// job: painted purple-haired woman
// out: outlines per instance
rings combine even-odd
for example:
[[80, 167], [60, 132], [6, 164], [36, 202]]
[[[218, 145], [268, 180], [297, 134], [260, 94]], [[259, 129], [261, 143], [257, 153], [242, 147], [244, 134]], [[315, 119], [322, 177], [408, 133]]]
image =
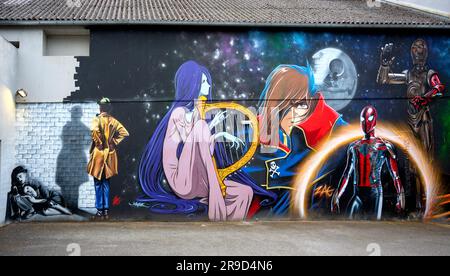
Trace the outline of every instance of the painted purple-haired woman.
[[255, 192], [262, 195], [269, 195], [244, 175], [237, 174], [225, 180], [226, 190], [226, 197], [223, 196], [213, 160], [214, 155], [219, 165], [227, 161], [223, 146], [215, 142], [219, 137], [233, 143], [236, 147], [244, 145], [242, 140], [226, 132], [213, 133], [213, 128], [224, 120], [225, 116], [223, 112], [209, 122], [200, 118], [200, 113], [196, 103], [200, 95], [211, 99], [211, 76], [207, 69], [193, 61], [188, 61], [179, 68], [175, 77], [175, 99], [169, 111], [159, 124], [146, 148], [140, 164], [139, 177], [141, 185], [147, 197], [141, 198], [137, 201], [150, 203], [152, 211], [160, 213], [182, 213], [189, 214], [197, 212], [200, 207], [207, 205], [209, 219], [213, 221], [240, 220], [245, 219]]

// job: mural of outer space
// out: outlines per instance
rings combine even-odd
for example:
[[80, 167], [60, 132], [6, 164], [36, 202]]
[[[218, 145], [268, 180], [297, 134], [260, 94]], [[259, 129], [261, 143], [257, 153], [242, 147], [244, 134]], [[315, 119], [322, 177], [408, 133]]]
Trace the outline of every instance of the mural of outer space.
[[[291, 217], [306, 208], [311, 217], [324, 217], [373, 219], [433, 216], [437, 211], [426, 201], [449, 192], [443, 183], [438, 195], [426, 195], [427, 180], [423, 171], [432, 167], [438, 171], [440, 182], [445, 183], [450, 170], [447, 160], [450, 144], [450, 106], [444, 85], [450, 83], [450, 37], [442, 34], [413, 33], [399, 34], [364, 31], [358, 34], [338, 31], [248, 30], [213, 31], [209, 30], [124, 30], [91, 29], [91, 57], [79, 57], [80, 65], [77, 69], [76, 85], [81, 88], [63, 101], [74, 102], [97, 101], [103, 97], [110, 98], [113, 108], [112, 115], [126, 127], [130, 135], [118, 146], [119, 174], [111, 179], [111, 197], [117, 199], [110, 209], [117, 218], [143, 218], [157, 220], [209, 219], [215, 221]], [[344, 133], [354, 133], [340, 142], [312, 174], [306, 194], [299, 194], [303, 173], [301, 165], [320, 155], [329, 139], [344, 137]], [[413, 86], [410, 81], [415, 79], [408, 74], [417, 62], [411, 58], [411, 46], [419, 38], [426, 43], [427, 61]], [[397, 138], [402, 135], [415, 138], [406, 146]], [[430, 136], [432, 146], [414, 144]], [[419, 43], [414, 51], [423, 56], [424, 45]], [[424, 167], [416, 160], [434, 160]], [[417, 116], [412, 106], [424, 111]], [[423, 155], [425, 146], [433, 151]], [[233, 120], [240, 112], [243, 120]], [[253, 115], [244, 112], [253, 107]], [[205, 113], [215, 105], [215, 112]], [[240, 159], [247, 162], [234, 166]], [[397, 133], [390, 125], [400, 128]], [[251, 139], [256, 132], [257, 142]]]

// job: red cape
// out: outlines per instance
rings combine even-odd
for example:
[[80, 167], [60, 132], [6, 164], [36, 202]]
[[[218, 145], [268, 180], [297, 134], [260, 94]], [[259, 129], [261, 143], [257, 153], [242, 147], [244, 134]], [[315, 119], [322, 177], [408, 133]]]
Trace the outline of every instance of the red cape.
[[[306, 143], [310, 148], [315, 150], [315, 148], [323, 139], [328, 137], [332, 133], [333, 128], [340, 116], [337, 112], [326, 103], [324, 98], [322, 94], [318, 92], [318, 102], [315, 109], [311, 115], [303, 122], [295, 126], [303, 131], [305, 138]], [[247, 215], [247, 219], [253, 218], [255, 214], [259, 211], [260, 207], [261, 198], [259, 196], [255, 196], [250, 207]], [[290, 150], [285, 147], [281, 142], [279, 147], [289, 152]], [[260, 119], [259, 115], [257, 119]]]
[[318, 92], [318, 102], [315, 109], [311, 115], [304, 121], [296, 126], [298, 128], [302, 130], [305, 136], [305, 141], [309, 147], [315, 150], [317, 145], [322, 141], [322, 139], [326, 138], [330, 135], [333, 128], [340, 116], [337, 112], [326, 103], [324, 98], [322, 94]]

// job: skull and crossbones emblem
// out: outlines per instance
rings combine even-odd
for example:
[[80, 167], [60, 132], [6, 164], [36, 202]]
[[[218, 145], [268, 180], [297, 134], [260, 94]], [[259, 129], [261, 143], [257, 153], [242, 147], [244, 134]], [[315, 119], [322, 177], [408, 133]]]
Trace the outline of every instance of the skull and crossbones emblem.
[[270, 173], [270, 177], [272, 178], [276, 177], [274, 176], [276, 175], [280, 176], [280, 172], [278, 171], [280, 168], [273, 160], [270, 164], [269, 173]]

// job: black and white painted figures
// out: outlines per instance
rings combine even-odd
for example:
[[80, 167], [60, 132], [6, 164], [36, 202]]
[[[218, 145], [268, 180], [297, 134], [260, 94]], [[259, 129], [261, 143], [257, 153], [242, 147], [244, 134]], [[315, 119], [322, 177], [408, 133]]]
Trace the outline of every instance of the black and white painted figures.
[[13, 171], [11, 175], [11, 190], [8, 194], [8, 204], [7, 217], [12, 220], [28, 220], [38, 214], [43, 216], [66, 215], [72, 215], [71, 211], [66, 208], [63, 196], [58, 191], [48, 188], [38, 181], [29, 177], [28, 170], [22, 166], [18, 166]]

